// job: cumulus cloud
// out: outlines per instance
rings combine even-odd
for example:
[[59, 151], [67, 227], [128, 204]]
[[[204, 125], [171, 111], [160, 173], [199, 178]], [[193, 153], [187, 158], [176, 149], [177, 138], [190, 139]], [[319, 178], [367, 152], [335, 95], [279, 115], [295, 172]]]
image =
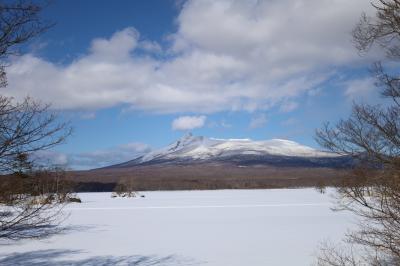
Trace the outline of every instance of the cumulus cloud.
[[90, 51], [92, 56], [93, 54], [99, 61], [104, 62], [122, 62], [126, 60], [129, 56], [130, 52], [136, 48], [139, 38], [139, 34], [137, 30], [133, 28], [127, 28], [123, 30], [116, 32], [109, 40], [100, 38], [94, 39], [92, 42]]
[[[287, 102], [312, 90], [331, 77], [331, 69], [345, 65], [350, 67], [361, 62], [352, 45], [350, 34], [362, 11], [373, 12], [369, 1], [361, 0], [267, 0], [263, 1], [209, 0], [190, 0], [184, 3], [177, 19], [177, 30], [169, 36], [170, 46], [166, 47], [150, 40], [142, 39], [138, 31], [131, 27], [115, 33], [109, 38], [97, 38], [93, 40], [87, 53], [66, 65], [60, 65], [30, 54], [14, 58], [8, 70], [9, 86], [2, 92], [17, 99], [29, 95], [54, 104], [53, 108], [66, 109], [95, 110], [124, 104], [133, 109], [162, 113], [189, 112], [207, 113], [230, 110], [246, 110], [251, 111], [265, 109]], [[156, 53], [166, 56], [152, 56]]]
[[206, 120], [206, 116], [182, 116], [173, 120], [172, 125], [172, 129], [175, 130], [191, 130], [196, 128], [200, 128], [204, 126]]
[[160, 53], [162, 52], [162, 48], [161, 47], [157, 42], [145, 40], [145, 41], [140, 42], [140, 46], [139, 47], [144, 50], [153, 53]]
[[252, 129], [263, 127], [265, 126], [268, 120], [267, 121], [267, 116], [265, 114], [261, 114], [252, 118], [250, 122], [249, 127]]

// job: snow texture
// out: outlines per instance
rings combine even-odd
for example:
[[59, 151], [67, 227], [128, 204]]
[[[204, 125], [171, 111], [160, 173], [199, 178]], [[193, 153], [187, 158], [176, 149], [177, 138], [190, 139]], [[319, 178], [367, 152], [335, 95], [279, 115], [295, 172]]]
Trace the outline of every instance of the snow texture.
[[352, 218], [348, 213], [331, 211], [332, 199], [328, 194], [320, 194], [313, 189], [288, 189], [284, 190], [233, 190], [199, 191], [143, 192], [144, 198], [110, 198], [111, 193], [84, 193], [79, 195], [84, 202], [80, 204], [71, 204], [65, 209], [70, 215], [64, 224], [69, 226], [69, 230], [64, 233], [45, 240], [27, 240], [2, 246], [0, 253], [0, 265], [120, 265], [152, 266], [179, 265], [235, 266], [250, 265], [310, 265], [319, 243], [325, 239], [339, 240], [344, 236], [346, 229], [352, 226]]

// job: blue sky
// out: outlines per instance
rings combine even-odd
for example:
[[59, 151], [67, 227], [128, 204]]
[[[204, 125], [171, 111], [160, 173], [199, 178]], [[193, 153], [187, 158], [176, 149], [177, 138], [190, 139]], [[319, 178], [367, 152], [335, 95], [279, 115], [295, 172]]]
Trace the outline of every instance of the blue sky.
[[170, 0], [117, 1], [93, 0], [59, 0], [53, 2], [43, 13], [43, 18], [56, 22], [55, 26], [25, 47], [21, 56], [12, 59], [8, 72], [9, 84], [4, 94], [20, 99], [28, 95], [49, 103], [63, 118], [71, 121], [74, 131], [68, 142], [48, 154], [73, 168], [90, 168], [127, 160], [141, 153], [166, 145], [190, 130], [197, 135], [221, 138], [243, 138], [260, 139], [286, 138], [315, 148], [314, 131], [325, 121], [335, 121], [348, 115], [352, 101], [377, 102], [377, 93], [367, 67], [380, 55], [373, 50], [369, 55], [360, 56], [352, 45], [350, 32], [357, 22], [362, 11], [373, 15], [369, 1], [325, 0], [284, 0], [246, 1], [224, 0], [217, 1], [199, 0], [178, 1]]

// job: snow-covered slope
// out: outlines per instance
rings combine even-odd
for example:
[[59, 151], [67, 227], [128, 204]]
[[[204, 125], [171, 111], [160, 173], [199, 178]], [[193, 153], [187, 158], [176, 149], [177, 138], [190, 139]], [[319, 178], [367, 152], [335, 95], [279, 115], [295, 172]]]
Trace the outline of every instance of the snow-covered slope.
[[223, 159], [234, 158], [239, 161], [242, 158], [247, 158], [282, 157], [296, 157], [304, 159], [316, 159], [333, 158], [337, 156], [333, 154], [321, 151], [302, 145], [292, 141], [280, 139], [276, 139], [261, 141], [253, 141], [249, 139], [220, 139], [208, 138], [201, 136], [194, 136], [190, 133], [173, 143], [161, 149], [153, 151], [140, 157], [118, 166], [137, 165], [147, 163], [182, 161], [188, 162], [195, 161], [197, 162], [202, 161], [225, 160]]

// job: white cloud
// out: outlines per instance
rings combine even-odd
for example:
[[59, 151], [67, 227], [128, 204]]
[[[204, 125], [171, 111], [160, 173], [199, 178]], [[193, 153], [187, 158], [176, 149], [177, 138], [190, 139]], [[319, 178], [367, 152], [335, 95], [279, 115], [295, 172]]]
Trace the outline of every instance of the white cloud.
[[298, 103], [297, 103], [293, 101], [286, 101], [281, 104], [280, 109], [281, 112], [286, 112], [284, 113], [290, 112], [294, 110], [298, 107]]
[[161, 47], [157, 42], [145, 40], [145, 41], [140, 42], [140, 43], [139, 47], [144, 50], [153, 53], [160, 53], [162, 52], [162, 48]]
[[250, 122], [249, 127], [252, 129], [263, 127], [265, 126], [268, 120], [267, 121], [267, 116], [265, 114], [261, 114], [252, 118]]
[[224, 119], [223, 119], [219, 121], [210, 121], [207, 126], [210, 128], [211, 128], [228, 129], [232, 127], [232, 124], [228, 122]]
[[191, 130], [196, 128], [200, 128], [204, 126], [206, 120], [206, 116], [182, 116], [173, 120], [172, 125], [172, 129], [175, 130]]
[[347, 98], [352, 101], [357, 99], [358, 100], [367, 101], [373, 99], [371, 100], [375, 100], [380, 97], [379, 96], [379, 92], [376, 86], [375, 85], [375, 80], [372, 78], [366, 78], [358, 79], [347, 82], [346, 82], [345, 86], [346, 88], [344, 93]]
[[65, 154], [50, 150], [43, 150], [35, 153], [32, 159], [38, 164], [41, 165], [49, 165], [66, 166], [68, 163], [68, 156]]
[[121, 31], [116, 32], [109, 40], [101, 38], [94, 39], [92, 42], [90, 51], [92, 55], [96, 57], [95, 59], [99, 60], [101, 62], [112, 62], [114, 61], [119, 62], [127, 60], [130, 56], [130, 52], [136, 48], [139, 38], [139, 34], [137, 30], [131, 27], [125, 29]]
[[80, 115], [81, 118], [86, 120], [95, 119], [96, 117], [96, 113], [94, 112], [85, 112]]
[[77, 169], [89, 169], [107, 166], [124, 162], [131, 160], [147, 152], [151, 151], [151, 149], [148, 145], [141, 143], [134, 142], [107, 149], [83, 153], [73, 154], [68, 154], [68, 163], [72, 168]]
[[147, 144], [133, 142], [106, 149], [98, 150], [90, 152], [74, 153], [70, 154], [54, 151], [42, 151], [36, 154], [35, 157], [36, 161], [41, 164], [46, 164], [64, 166], [71, 169], [77, 170], [86, 169], [90, 169], [108, 166], [128, 161], [133, 159], [152, 150]]
[[[21, 98], [28, 94], [50, 103], [57, 109], [77, 109], [93, 111], [103, 108], [124, 104], [133, 109], [162, 113], [189, 112], [208, 113], [227, 110], [246, 110], [250, 111], [267, 109], [274, 105], [279, 105], [314, 90], [320, 84], [331, 77], [331, 69], [345, 65], [349, 67], [360, 63], [360, 59], [352, 46], [350, 32], [363, 10], [369, 13], [373, 12], [368, 0], [284, 0], [246, 1], [224, 0], [217, 1], [205, 0], [189, 0], [183, 6], [177, 19], [177, 31], [170, 36], [171, 49], [163, 49], [158, 43], [142, 39], [137, 31], [131, 27], [115, 33], [111, 38], [97, 38], [92, 41], [89, 52], [66, 65], [59, 65], [30, 54], [15, 58], [8, 69], [10, 85], [2, 92], [7, 95]], [[154, 57], [154, 53], [167, 56]]]

